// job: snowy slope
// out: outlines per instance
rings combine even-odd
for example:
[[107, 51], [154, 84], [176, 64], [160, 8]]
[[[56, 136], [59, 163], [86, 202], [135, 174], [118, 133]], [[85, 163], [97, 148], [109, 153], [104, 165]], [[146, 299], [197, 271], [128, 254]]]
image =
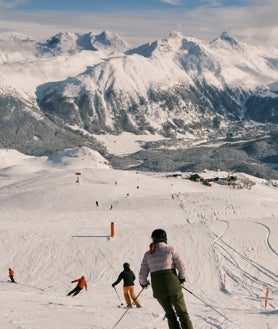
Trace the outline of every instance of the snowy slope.
[[[225, 185], [213, 183], [211, 187], [185, 179], [170, 177], [163, 173], [152, 174], [112, 170], [103, 158], [87, 149], [77, 149], [59, 154], [52, 158], [42, 158], [28, 157], [11, 150], [0, 150], [0, 207], [1, 211], [0, 248], [0, 300], [1, 304], [0, 323], [4, 329], [110, 329], [125, 311], [116, 307], [120, 302], [111, 285], [122, 268], [122, 263], [128, 261], [137, 276], [143, 254], [149, 247], [151, 230], [161, 227], [167, 231], [169, 244], [178, 248], [187, 265], [187, 280], [186, 287], [226, 316], [231, 322], [226, 320], [193, 296], [185, 292], [185, 299], [195, 328], [209, 329], [278, 329], [278, 301], [278, 243], [276, 238], [278, 233], [278, 218], [277, 189], [266, 185], [263, 180], [250, 177], [256, 184], [251, 190], [231, 188]], [[153, 298], [151, 289], [146, 289], [139, 297], [144, 308], [130, 310], [116, 328], [155, 329], [167, 329], [161, 308]], [[89, 283], [88, 292], [83, 291], [73, 299], [65, 294], [74, 286], [70, 281], [84, 274]], [[17, 285], [7, 282], [8, 267], [14, 268]], [[267, 286], [270, 290], [269, 305], [264, 309], [264, 296]], [[218, 176], [226, 177], [227, 173], [202, 173], [207, 178]], [[115, 238], [110, 238], [110, 222], [115, 222]], [[75, 172], [80, 172], [80, 182], [76, 183]], [[117, 288], [122, 301], [122, 289], [120, 284]], [[136, 293], [141, 290], [136, 280]]]

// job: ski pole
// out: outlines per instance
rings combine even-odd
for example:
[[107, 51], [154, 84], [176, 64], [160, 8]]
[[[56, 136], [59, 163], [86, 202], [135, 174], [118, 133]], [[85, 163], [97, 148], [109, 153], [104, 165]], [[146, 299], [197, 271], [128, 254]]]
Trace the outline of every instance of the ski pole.
[[113, 287], [116, 293], [121, 305], [123, 305], [123, 304], [116, 289], [117, 288]]
[[191, 294], [196, 298], [200, 300], [202, 302], [207, 306], [214, 310], [217, 313], [230, 322], [233, 323], [230, 319], [229, 319], [223, 314], [216, 309], [211, 305], [207, 303], [202, 299], [189, 290], [183, 286], [182, 287], [182, 288]]
[[143, 291], [145, 288], [142, 288], [141, 290], [135, 298], [132, 304], [135, 305], [135, 302], [140, 295]]
[[[125, 312], [123, 314], [115, 324], [112, 328], [113, 329], [117, 326], [122, 319], [128, 311], [130, 308], [127, 308]], [[135, 302], [142, 292], [143, 292], [144, 288], [143, 287], [136, 297], [133, 302]]]

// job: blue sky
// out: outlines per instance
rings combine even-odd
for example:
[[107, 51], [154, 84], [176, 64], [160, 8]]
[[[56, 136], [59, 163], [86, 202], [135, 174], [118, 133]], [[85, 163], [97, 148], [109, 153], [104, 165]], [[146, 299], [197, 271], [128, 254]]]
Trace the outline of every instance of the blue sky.
[[205, 41], [211, 41], [225, 31], [242, 40], [253, 43], [278, 46], [278, 22], [277, 18], [278, 12], [278, 0], [273, 0], [0, 0], [0, 31], [19, 31], [40, 40], [48, 38], [59, 32], [74, 32], [85, 33], [89, 32], [99, 33], [106, 29], [118, 34], [126, 41], [135, 46], [166, 37], [172, 31], [176, 30], [188, 35], [192, 35]]
[[109, 11], [132, 10], [151, 10], [155, 9], [162, 10], [166, 10], [174, 7], [179, 8], [185, 8], [189, 9], [196, 8], [200, 6], [225, 6], [244, 5], [248, 4], [248, 0], [217, 0], [213, 1], [207, 0], [78, 0], [6, 0], [0, 0], [0, 6], [8, 8], [20, 8], [26, 10], [42, 10], [83, 11]]

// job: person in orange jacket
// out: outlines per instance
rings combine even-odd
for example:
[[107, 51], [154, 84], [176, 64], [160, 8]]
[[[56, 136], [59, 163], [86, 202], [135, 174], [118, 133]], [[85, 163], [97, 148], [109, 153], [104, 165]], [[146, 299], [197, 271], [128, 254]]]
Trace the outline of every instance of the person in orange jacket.
[[9, 277], [11, 281], [11, 282], [15, 283], [14, 276], [14, 269], [13, 271], [10, 267], [9, 270]]
[[85, 286], [86, 292], [87, 290], [87, 284], [86, 280], [84, 276], [81, 277], [81, 278], [71, 281], [71, 283], [78, 282], [75, 288], [68, 293], [67, 296], [71, 296], [69, 295], [76, 296]]

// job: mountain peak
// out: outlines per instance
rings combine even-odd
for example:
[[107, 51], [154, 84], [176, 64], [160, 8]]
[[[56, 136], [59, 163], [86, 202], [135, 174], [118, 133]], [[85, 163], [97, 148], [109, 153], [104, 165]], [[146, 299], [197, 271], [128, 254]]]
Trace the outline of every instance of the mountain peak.
[[230, 50], [232, 48], [239, 49], [243, 47], [243, 44], [234, 37], [231, 36], [228, 32], [224, 31], [225, 32], [222, 32], [220, 36], [209, 43], [212, 46], [217, 48], [221, 48]]
[[9, 52], [16, 51], [33, 50], [35, 49], [36, 41], [36, 40], [29, 36], [18, 32], [1, 32], [0, 35], [0, 50], [2, 51]]
[[16, 32], [12, 32], [0, 32], [0, 63], [9, 63], [26, 61], [35, 57], [37, 52], [36, 47], [37, 41], [28, 35]]
[[232, 46], [238, 46], [240, 44], [238, 40], [235, 38], [230, 36], [228, 32], [224, 31], [224, 33], [223, 31], [220, 37], [220, 39], [225, 41], [229, 43]]
[[110, 48], [113, 51], [121, 51], [119, 52], [125, 51], [129, 48], [130, 48], [128, 44], [116, 34], [110, 31], [102, 31], [100, 34], [93, 37], [92, 40], [93, 45], [98, 49], [106, 49]]
[[184, 37], [182, 32], [178, 31], [171, 31], [169, 34], [168, 38], [171, 39], [182, 39]]
[[46, 41], [46, 47], [49, 48], [56, 53], [75, 53], [84, 50], [98, 51], [99, 50], [124, 51], [128, 49], [128, 44], [124, 41], [116, 34], [108, 31], [104, 31], [98, 35], [95, 35], [91, 32], [84, 34], [75, 33], [71, 32], [67, 32], [59, 33]]
[[77, 50], [77, 43], [78, 35], [77, 33], [69, 32], [60, 32], [47, 40], [46, 43], [46, 47], [53, 50], [56, 53], [61, 53], [74, 52], [74, 54]]

